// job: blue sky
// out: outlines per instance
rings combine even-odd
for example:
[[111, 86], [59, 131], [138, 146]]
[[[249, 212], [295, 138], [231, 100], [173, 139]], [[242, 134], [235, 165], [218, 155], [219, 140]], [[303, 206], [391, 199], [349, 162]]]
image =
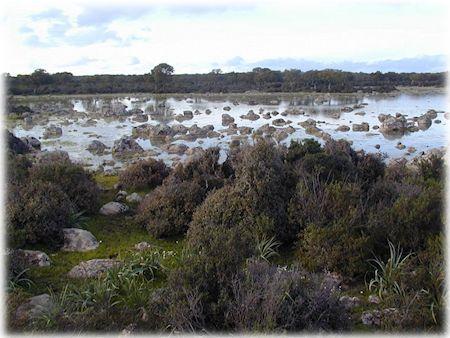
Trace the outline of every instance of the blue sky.
[[93, 1], [14, 0], [3, 4], [1, 20], [4, 39], [3, 45], [7, 45], [3, 71], [13, 74], [30, 72], [36, 68], [44, 68], [51, 72], [70, 71], [76, 74], [118, 73], [137, 74], [147, 73], [157, 63], [166, 62], [174, 66], [176, 73], [207, 72], [214, 68], [220, 68], [225, 71], [248, 70], [260, 65], [275, 69], [296, 68], [346, 68], [360, 71], [387, 70], [438, 71], [445, 69], [448, 35], [448, 7], [445, 1], [360, 0], [318, 1], [185, 1]]

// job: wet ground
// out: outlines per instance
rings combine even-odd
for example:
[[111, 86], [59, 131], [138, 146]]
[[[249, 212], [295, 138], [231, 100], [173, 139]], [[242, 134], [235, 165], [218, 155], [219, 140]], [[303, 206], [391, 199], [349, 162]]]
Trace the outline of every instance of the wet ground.
[[[38, 113], [32, 114], [32, 122], [21, 119], [10, 120], [8, 128], [18, 137], [33, 136], [41, 140], [42, 150], [52, 150], [59, 149], [67, 151], [72, 159], [96, 167], [113, 159], [109, 150], [102, 156], [94, 155], [86, 149], [93, 140], [99, 140], [109, 148], [123, 136], [131, 136], [133, 127], [144, 124], [173, 126], [179, 124], [189, 127], [195, 124], [199, 127], [210, 125], [221, 134], [214, 137], [202, 137], [190, 141], [173, 138], [170, 143], [185, 143], [189, 148], [219, 146], [226, 151], [231, 140], [238, 138], [251, 140], [251, 135], [229, 135], [223, 131], [228, 128], [222, 125], [222, 114], [228, 114], [233, 117], [238, 128], [248, 126], [255, 130], [266, 124], [273, 125], [272, 121], [280, 118], [292, 122], [280, 128], [292, 127], [296, 130], [280, 142], [287, 144], [293, 139], [312, 137], [324, 143], [323, 139], [310, 135], [299, 123], [311, 118], [316, 121], [316, 126], [336, 139], [344, 138], [353, 142], [354, 149], [363, 149], [368, 152], [383, 152], [390, 158], [405, 156], [410, 157], [422, 151], [447, 145], [446, 134], [448, 121], [445, 114], [446, 108], [446, 98], [444, 93], [421, 93], [423, 94], [399, 93], [393, 95], [335, 94], [281, 94], [259, 95], [180, 95], [161, 97], [127, 94], [115, 96], [103, 95], [80, 97], [33, 97], [20, 99], [20, 103], [28, 106]], [[391, 135], [384, 134], [372, 127], [381, 125], [378, 118], [379, 114], [403, 114], [406, 118], [419, 117], [431, 109], [438, 113], [428, 129]], [[163, 144], [147, 138], [137, 138], [136, 140], [146, 152], [139, 157], [153, 156], [169, 162], [185, 159], [186, 155], [167, 154]], [[43, 139], [45, 130], [51, 123], [62, 128], [62, 137]], [[135, 122], [136, 114], [129, 115], [130, 110], [140, 108], [148, 118], [148, 122]], [[352, 131], [352, 124], [369, 123], [369, 131]], [[260, 117], [256, 121], [241, 118], [251, 110]], [[176, 116], [182, 116], [184, 111], [192, 111], [192, 119], [177, 120]], [[125, 162], [115, 158], [115, 163], [110, 162], [110, 167], [119, 167]], [[337, 126], [346, 125], [350, 127], [349, 131], [336, 131]], [[398, 141], [407, 147], [398, 150]], [[416, 152], [408, 153], [408, 147], [414, 147]], [[274, 111], [280, 113], [275, 116]]]

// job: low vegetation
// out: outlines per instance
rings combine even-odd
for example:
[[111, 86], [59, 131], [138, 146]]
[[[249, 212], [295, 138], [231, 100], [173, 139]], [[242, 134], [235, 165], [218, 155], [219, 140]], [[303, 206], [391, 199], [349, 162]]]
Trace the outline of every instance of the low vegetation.
[[[71, 162], [34, 164], [23, 155], [11, 154], [8, 163], [10, 168], [8, 196], [8, 225], [11, 249], [36, 248], [52, 253], [53, 266], [26, 270], [20, 261], [10, 258], [8, 302], [10, 326], [16, 330], [49, 331], [118, 331], [125, 329], [135, 332], [277, 332], [331, 332], [384, 330], [389, 331], [440, 331], [443, 327], [444, 295], [443, 248], [443, 161], [432, 156], [412, 164], [394, 162], [387, 165], [379, 156], [354, 151], [346, 141], [329, 141], [323, 146], [312, 139], [293, 142], [287, 147], [260, 140], [233, 150], [225, 161], [221, 161], [218, 148], [208, 149], [201, 155], [170, 170], [156, 160], [141, 161], [130, 166], [119, 175], [118, 182], [128, 193], [145, 190], [147, 194], [138, 206], [131, 204], [131, 215], [104, 216], [97, 213], [99, 205], [113, 200], [117, 191], [112, 187], [118, 180], [99, 175], [93, 176]], [[82, 210], [87, 210], [82, 225], [104, 243], [95, 251], [83, 253], [65, 253], [57, 251], [62, 239], [61, 229]], [[14, 310], [29, 296], [44, 292], [42, 285], [48, 286], [53, 309], [22, 327], [14, 321]], [[93, 279], [73, 280], [66, 278], [67, 271], [82, 260], [108, 257], [120, 260], [123, 264]], [[380, 316], [380, 322], [369, 326], [362, 326], [361, 317]], [[136, 250], [133, 245], [143, 241], [150, 243], [143, 251]], [[342, 299], [356, 297], [359, 302], [350, 307]], [[97, 189], [98, 182], [105, 188], [104, 192]], [[368, 301], [369, 295], [377, 301]]]

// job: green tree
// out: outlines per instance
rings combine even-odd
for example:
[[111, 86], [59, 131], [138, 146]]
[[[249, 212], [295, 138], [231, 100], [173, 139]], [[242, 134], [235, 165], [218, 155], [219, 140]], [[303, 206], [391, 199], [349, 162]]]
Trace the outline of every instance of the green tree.
[[165, 84], [167, 83], [174, 71], [173, 67], [166, 63], [161, 63], [156, 66], [152, 69], [151, 74], [153, 78], [155, 86], [155, 92], [159, 91], [161, 88], [163, 92], [164, 90]]

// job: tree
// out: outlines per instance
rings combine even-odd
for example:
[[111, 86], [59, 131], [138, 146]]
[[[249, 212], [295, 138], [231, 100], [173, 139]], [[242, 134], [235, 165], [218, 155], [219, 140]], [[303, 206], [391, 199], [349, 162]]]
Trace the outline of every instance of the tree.
[[31, 80], [35, 87], [34, 90], [34, 94], [36, 94], [38, 89], [41, 85], [47, 85], [52, 83], [53, 81], [52, 77], [46, 70], [42, 69], [36, 69], [31, 75]]
[[222, 70], [219, 68], [215, 69], [212, 69], [211, 74], [215, 74], [219, 75], [217, 74], [222, 74]]
[[152, 69], [151, 74], [153, 78], [155, 86], [155, 92], [162, 88], [162, 91], [164, 91], [164, 87], [166, 83], [167, 83], [174, 71], [174, 68], [168, 64], [164, 63], [161, 63], [156, 66]]

